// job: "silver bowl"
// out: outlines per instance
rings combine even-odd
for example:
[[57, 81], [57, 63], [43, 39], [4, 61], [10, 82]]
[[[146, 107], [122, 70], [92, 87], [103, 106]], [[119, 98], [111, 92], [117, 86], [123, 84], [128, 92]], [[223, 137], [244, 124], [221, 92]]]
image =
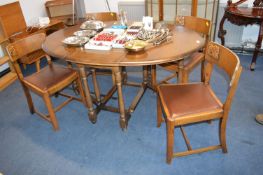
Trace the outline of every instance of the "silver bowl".
[[67, 45], [70, 46], [82, 46], [89, 41], [89, 38], [87, 37], [71, 36], [66, 38], [62, 41], [62, 42]]
[[105, 26], [105, 24], [101, 21], [91, 20], [89, 21], [85, 21], [85, 22], [81, 24], [80, 29], [85, 30], [92, 30], [101, 31]]
[[92, 30], [82, 30], [74, 32], [75, 37], [76, 36], [83, 37], [89, 37], [90, 38], [96, 35], [98, 33], [96, 31]]

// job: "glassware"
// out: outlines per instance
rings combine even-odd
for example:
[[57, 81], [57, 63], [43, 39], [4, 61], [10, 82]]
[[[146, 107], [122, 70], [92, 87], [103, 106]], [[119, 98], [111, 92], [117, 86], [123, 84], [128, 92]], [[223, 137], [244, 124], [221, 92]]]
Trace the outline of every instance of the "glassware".
[[119, 17], [120, 19], [120, 24], [124, 26], [127, 26], [127, 22], [128, 24], [127, 19], [127, 12], [123, 10], [121, 10], [120, 13]]

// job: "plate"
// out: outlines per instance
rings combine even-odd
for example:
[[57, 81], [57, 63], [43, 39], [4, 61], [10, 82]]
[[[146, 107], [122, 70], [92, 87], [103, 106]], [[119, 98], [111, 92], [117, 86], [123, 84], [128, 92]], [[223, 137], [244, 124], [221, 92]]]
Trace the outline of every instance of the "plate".
[[126, 42], [124, 47], [129, 51], [136, 52], [143, 51], [144, 49], [148, 44], [147, 42], [140, 40], [133, 40]]
[[85, 22], [81, 24], [80, 29], [85, 30], [92, 30], [101, 31], [105, 26], [105, 24], [101, 21], [89, 20], [91, 21], [85, 21]]
[[62, 42], [67, 45], [72, 46], [82, 46], [90, 40], [88, 39], [90, 38], [86, 37], [71, 36], [66, 38], [65, 38]]
[[76, 36], [83, 37], [90, 37], [90, 38], [96, 35], [98, 33], [96, 31], [92, 30], [82, 30], [74, 32], [75, 37]]

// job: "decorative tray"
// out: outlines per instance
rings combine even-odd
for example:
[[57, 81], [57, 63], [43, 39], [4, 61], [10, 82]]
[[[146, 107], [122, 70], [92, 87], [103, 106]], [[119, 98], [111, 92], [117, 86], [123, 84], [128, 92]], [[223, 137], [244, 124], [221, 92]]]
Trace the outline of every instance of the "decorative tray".
[[71, 36], [66, 38], [62, 41], [62, 42], [67, 45], [70, 46], [82, 46], [90, 40], [88, 39], [90, 38], [86, 37]]

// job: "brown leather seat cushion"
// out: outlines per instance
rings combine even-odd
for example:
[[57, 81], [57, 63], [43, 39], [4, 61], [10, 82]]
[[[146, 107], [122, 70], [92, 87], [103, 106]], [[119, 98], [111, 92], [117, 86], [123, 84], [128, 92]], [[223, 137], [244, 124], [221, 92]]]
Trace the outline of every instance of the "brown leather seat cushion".
[[52, 64], [52, 66], [47, 66], [44, 68], [39, 71], [41, 72], [37, 72], [24, 78], [24, 82], [31, 85], [35, 86], [42, 90], [46, 90], [64, 80], [70, 76], [73, 76], [77, 74], [77, 73], [75, 70], [68, 68]]
[[161, 85], [159, 88], [159, 94], [163, 99], [162, 103], [165, 108], [166, 106], [170, 114], [168, 114], [171, 119], [176, 119], [174, 118], [182, 117], [187, 115], [199, 113], [209, 111], [217, 110], [222, 108], [221, 104], [212, 93], [212, 91], [208, 85], [204, 85], [203, 83], [198, 83], [200, 84], [193, 84], [171, 85]]

